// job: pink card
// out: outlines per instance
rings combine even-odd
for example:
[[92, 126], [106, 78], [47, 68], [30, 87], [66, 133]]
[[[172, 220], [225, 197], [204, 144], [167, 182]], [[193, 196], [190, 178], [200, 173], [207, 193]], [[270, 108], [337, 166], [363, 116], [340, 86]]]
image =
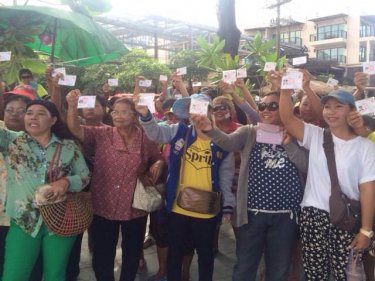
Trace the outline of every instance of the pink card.
[[262, 123], [258, 123], [257, 133], [256, 137], [256, 141], [260, 143], [265, 143], [269, 144], [280, 145], [282, 144], [283, 136], [283, 132], [281, 128], [279, 126], [275, 125]]

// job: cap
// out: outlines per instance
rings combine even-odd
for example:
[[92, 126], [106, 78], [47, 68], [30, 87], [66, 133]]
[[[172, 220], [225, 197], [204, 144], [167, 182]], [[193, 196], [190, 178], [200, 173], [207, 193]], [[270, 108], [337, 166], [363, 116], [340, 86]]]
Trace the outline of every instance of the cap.
[[352, 107], [355, 107], [355, 100], [352, 94], [344, 90], [340, 89], [329, 93], [329, 94], [323, 97], [322, 96], [321, 103], [324, 104], [328, 101], [328, 99], [332, 98], [336, 99], [339, 103], [346, 104], [347, 104]]
[[16, 95], [20, 95], [28, 98], [32, 100], [36, 99], [37, 97], [36, 91], [31, 86], [27, 85], [21, 85], [23, 86], [18, 86], [11, 91], [4, 93], [4, 95], [12, 95], [10, 94]]

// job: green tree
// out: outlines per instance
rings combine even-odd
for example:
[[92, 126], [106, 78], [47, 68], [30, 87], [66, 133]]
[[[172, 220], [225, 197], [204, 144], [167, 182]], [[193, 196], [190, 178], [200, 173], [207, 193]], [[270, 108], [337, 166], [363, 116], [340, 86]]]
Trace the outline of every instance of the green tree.
[[132, 92], [134, 88], [134, 77], [139, 75], [143, 76], [147, 79], [153, 80], [153, 86], [157, 88], [159, 81], [159, 77], [161, 74], [166, 75], [170, 74], [169, 68], [148, 55], [145, 51], [134, 49], [121, 58], [119, 64], [104, 64], [86, 67], [85, 72], [81, 80], [84, 89], [89, 90], [98, 89], [106, 82], [108, 78], [119, 78], [119, 85], [125, 92]]
[[188, 70], [186, 77], [187, 80], [200, 81], [206, 81], [207, 79], [208, 74], [210, 70], [204, 67], [199, 67], [197, 63], [197, 61], [199, 58], [197, 51], [193, 50], [181, 50], [171, 56], [169, 67], [174, 69], [187, 66]]
[[284, 56], [278, 59], [277, 56], [277, 51], [275, 48], [275, 40], [263, 40], [260, 33], [258, 32], [253, 39], [245, 44], [244, 48], [248, 50], [250, 53], [245, 59], [250, 69], [250, 77], [253, 83], [258, 88], [265, 86], [266, 82], [266, 75], [267, 73], [263, 71], [266, 62], [276, 62], [276, 68], [279, 69], [284, 65], [286, 57]]
[[37, 34], [41, 32], [38, 27], [26, 24], [22, 17], [18, 17], [11, 20], [5, 25], [0, 26], [0, 51], [11, 51], [12, 53], [11, 60], [7, 62], [0, 62], [0, 71], [4, 72], [3, 78], [8, 83], [18, 81], [18, 71], [22, 68], [29, 68], [33, 73], [40, 74], [44, 72], [46, 67], [45, 63], [39, 59], [39, 57], [31, 48], [24, 45], [24, 43], [33, 40], [30, 34]]

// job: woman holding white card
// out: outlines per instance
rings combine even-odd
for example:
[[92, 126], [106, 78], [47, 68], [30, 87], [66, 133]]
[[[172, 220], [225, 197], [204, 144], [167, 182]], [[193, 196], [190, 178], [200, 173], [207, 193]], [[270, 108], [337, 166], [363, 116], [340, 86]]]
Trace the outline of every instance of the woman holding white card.
[[332, 270], [336, 280], [346, 280], [346, 269], [350, 248], [361, 252], [369, 246], [373, 235], [372, 226], [374, 212], [375, 184], [375, 147], [370, 141], [355, 134], [353, 129], [355, 112], [355, 101], [352, 94], [343, 90], [336, 90], [322, 98], [323, 112], [323, 117], [329, 128], [333, 140], [337, 171], [340, 188], [347, 197], [354, 200], [359, 200], [361, 204], [361, 228], [359, 234], [354, 234], [333, 225], [330, 221], [330, 212], [331, 182], [327, 164], [327, 159], [323, 147], [323, 129], [303, 122], [292, 114], [292, 105], [290, 97], [290, 91], [281, 91], [281, 117], [289, 132], [299, 140], [303, 146], [310, 150], [309, 167], [305, 192], [302, 203], [301, 226], [301, 232], [304, 266], [307, 280], [329, 280], [329, 274]]
[[[182, 122], [168, 126], [164, 125], [158, 125], [147, 108], [139, 104], [135, 98], [136, 108], [140, 116], [140, 123], [149, 138], [159, 143], [170, 143], [168, 174], [166, 188], [166, 208], [168, 212], [168, 234], [169, 244], [167, 264], [167, 280], [172, 281], [181, 281], [182, 260], [187, 239], [190, 233], [194, 247], [197, 249], [200, 281], [212, 281], [214, 265], [213, 238], [218, 219], [218, 209], [205, 211], [188, 209], [178, 200], [188, 187], [202, 193], [216, 195], [216, 204], [210, 204], [209, 200], [196, 200], [209, 209], [210, 205], [220, 206], [219, 190], [223, 195], [223, 204], [221, 210], [228, 219], [233, 212], [234, 198], [231, 188], [234, 171], [234, 161], [233, 154], [225, 151], [213, 143], [198, 129], [193, 125], [189, 126]], [[189, 110], [190, 98], [183, 98], [176, 101], [173, 107], [173, 113], [181, 120], [189, 118]], [[207, 103], [211, 101], [207, 96], [200, 94], [191, 98], [196, 99], [190, 109], [207, 114]]]
[[236, 215], [232, 224], [237, 227], [236, 244], [237, 263], [234, 268], [233, 277], [234, 281], [250, 280], [255, 281], [260, 260], [263, 253], [265, 254], [266, 270], [266, 280], [287, 280], [291, 254], [292, 246], [297, 234], [297, 224], [296, 220], [302, 195], [299, 170], [305, 170], [306, 155], [295, 143], [289, 142], [289, 138], [285, 136], [283, 146], [280, 140], [283, 130], [280, 126], [281, 124], [279, 112], [279, 93], [271, 92], [264, 97], [258, 106], [260, 120], [262, 125], [266, 129], [260, 129], [259, 126], [249, 125], [241, 127], [231, 134], [226, 134], [213, 127], [209, 119], [199, 116], [192, 118], [198, 127], [210, 137], [214, 143], [229, 151], [241, 151], [241, 163], [237, 193]]
[[93, 147], [95, 152], [93, 174], [91, 185], [92, 198], [94, 213], [94, 218], [92, 226], [93, 250], [93, 267], [97, 281], [114, 281], [114, 260], [120, 228], [122, 235], [122, 264], [120, 281], [133, 281], [135, 278], [141, 253], [146, 225], [147, 213], [143, 211], [132, 208], [132, 203], [137, 177], [149, 171], [148, 178], [154, 184], [161, 174], [164, 163], [158, 148], [155, 143], [151, 142], [137, 125], [136, 113], [133, 102], [126, 98], [121, 98], [115, 101], [111, 114], [113, 121], [114, 127], [104, 126], [97, 127], [91, 126], [81, 126], [79, 122], [77, 105], [78, 101], [79, 90], [72, 90], [67, 96], [68, 106], [67, 119], [68, 125], [72, 132], [83, 144], [84, 148]]

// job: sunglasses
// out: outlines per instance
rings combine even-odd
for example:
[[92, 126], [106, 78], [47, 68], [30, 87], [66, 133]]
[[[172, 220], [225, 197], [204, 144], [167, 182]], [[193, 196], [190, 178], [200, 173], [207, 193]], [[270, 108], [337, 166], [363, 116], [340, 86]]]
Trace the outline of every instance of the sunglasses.
[[21, 76], [21, 79], [30, 79], [33, 77], [29, 75], [24, 75], [26, 76]]
[[215, 112], [224, 111], [228, 109], [229, 108], [225, 105], [221, 105], [213, 107], [213, 112]]
[[264, 103], [266, 102], [262, 102], [258, 104], [258, 110], [261, 111], [265, 111], [263, 110], [268, 109], [270, 111], [275, 111], [279, 109], [279, 104], [276, 102]]

